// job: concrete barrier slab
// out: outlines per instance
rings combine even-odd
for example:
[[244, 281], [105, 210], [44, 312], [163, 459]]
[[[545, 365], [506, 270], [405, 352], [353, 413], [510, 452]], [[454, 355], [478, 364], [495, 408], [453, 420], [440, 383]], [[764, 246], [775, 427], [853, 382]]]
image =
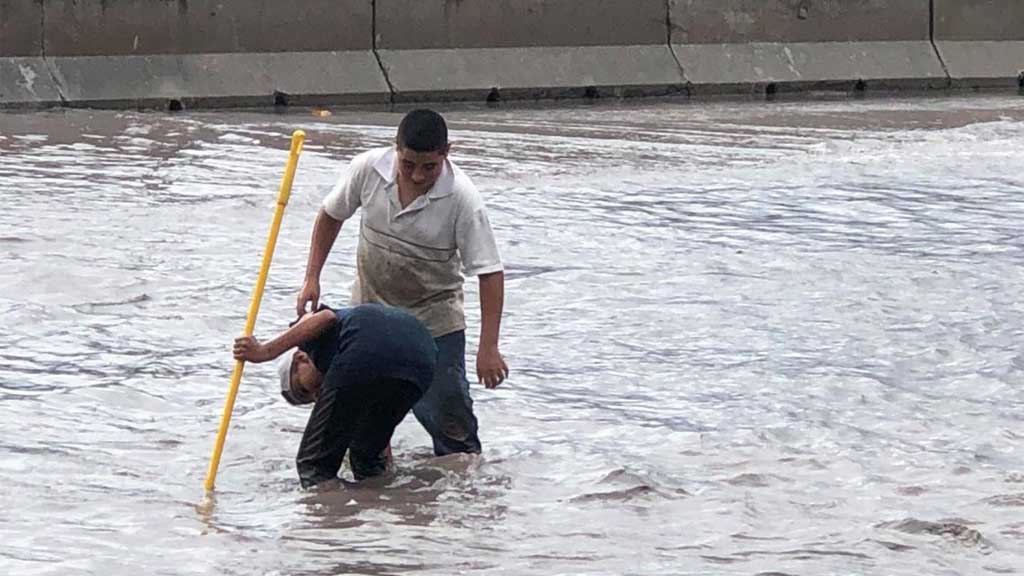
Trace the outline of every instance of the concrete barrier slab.
[[758, 85], [773, 84], [784, 88], [788, 85], [851, 86], [862, 80], [868, 88], [944, 87], [948, 80], [930, 42], [830, 42], [673, 45], [673, 50], [682, 66], [684, 75], [694, 92], [706, 92], [748, 90]]
[[0, 57], [18, 57], [41, 56], [43, 48], [43, 7], [41, 2], [26, 0], [0, 0]]
[[866, 42], [929, 41], [929, 0], [668, 0], [673, 44], [803, 43], [820, 42]]
[[264, 53], [178, 55], [61, 57], [48, 59], [49, 66], [69, 101], [86, 106], [122, 105], [166, 107], [171, 99], [192, 106], [273, 105], [275, 91], [289, 94], [289, 103], [300, 103], [304, 100], [346, 103], [388, 102], [389, 92], [373, 53], [367, 52]]
[[376, 13], [376, 48], [391, 50], [474, 49], [529, 47], [580, 46], [667, 45], [667, 0], [375, 0]]
[[547, 47], [458, 50], [380, 50], [379, 55], [394, 91], [395, 101], [421, 100], [484, 99], [496, 88], [502, 98], [510, 99], [614, 94], [619, 95], [667, 94], [679, 91], [685, 80], [667, 45], [635, 46]]
[[[154, 1], [150, 0], [45, 0], [45, 55], [50, 56], [100, 56], [178, 54], [290, 52], [357, 51], [372, 49], [373, 0], [203, 0]], [[5, 0], [34, 4], [40, 0]]]
[[44, 60], [36, 57], [14, 57], [12, 58], [0, 58], [0, 108], [17, 107], [38, 107], [58, 105], [62, 102], [61, 96], [52, 78]]
[[306, 105], [323, 103], [368, 104], [391, 102], [390, 90], [376, 58], [371, 51], [346, 52], [280, 53], [254, 55], [263, 62], [267, 75], [273, 83], [274, 90], [287, 94], [290, 104]]
[[1019, 78], [1024, 72], [1024, 41], [936, 41], [936, 47], [946, 66], [954, 86], [961, 87], [1019, 87]]
[[934, 24], [934, 40], [939, 41], [1024, 41], [1024, 3], [1020, 0], [933, 0]]

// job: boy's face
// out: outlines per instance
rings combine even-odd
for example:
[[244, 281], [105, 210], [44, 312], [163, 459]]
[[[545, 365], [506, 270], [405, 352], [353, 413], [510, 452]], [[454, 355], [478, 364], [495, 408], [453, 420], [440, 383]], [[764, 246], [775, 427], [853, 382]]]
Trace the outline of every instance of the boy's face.
[[446, 145], [442, 150], [430, 152], [418, 152], [401, 146], [397, 147], [398, 176], [401, 189], [414, 192], [418, 195], [426, 194], [436, 182], [442, 172], [447, 154], [450, 146]]
[[308, 355], [301, 350], [297, 350], [294, 354], [292, 362], [290, 375], [292, 391], [296, 394], [301, 403], [307, 403], [315, 401], [318, 396], [322, 380], [322, 376]]

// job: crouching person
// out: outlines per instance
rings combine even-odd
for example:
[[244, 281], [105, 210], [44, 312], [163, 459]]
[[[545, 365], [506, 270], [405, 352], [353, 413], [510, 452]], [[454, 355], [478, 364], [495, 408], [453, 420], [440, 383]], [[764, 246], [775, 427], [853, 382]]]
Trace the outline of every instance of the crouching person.
[[323, 306], [315, 313], [306, 313], [286, 331], [272, 340], [262, 343], [252, 337], [238, 337], [234, 344], [234, 359], [258, 363], [281, 357], [278, 367], [282, 396], [292, 405], [315, 403], [301, 441], [296, 461], [302, 487], [310, 487], [336, 478], [347, 451], [356, 481], [382, 474], [387, 470], [390, 457], [390, 439], [396, 427], [422, 396], [433, 380], [437, 351], [434, 340], [423, 324], [412, 315], [397, 308], [372, 303], [336, 310]]

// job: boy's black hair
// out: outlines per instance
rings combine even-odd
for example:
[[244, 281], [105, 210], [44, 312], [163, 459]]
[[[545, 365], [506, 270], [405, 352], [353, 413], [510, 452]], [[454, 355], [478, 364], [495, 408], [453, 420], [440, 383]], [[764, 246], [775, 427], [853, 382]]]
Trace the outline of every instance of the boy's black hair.
[[442, 116], [433, 110], [419, 109], [408, 112], [401, 122], [398, 131], [397, 142], [399, 147], [409, 149], [418, 152], [436, 152], [443, 151], [448, 144], [447, 126]]

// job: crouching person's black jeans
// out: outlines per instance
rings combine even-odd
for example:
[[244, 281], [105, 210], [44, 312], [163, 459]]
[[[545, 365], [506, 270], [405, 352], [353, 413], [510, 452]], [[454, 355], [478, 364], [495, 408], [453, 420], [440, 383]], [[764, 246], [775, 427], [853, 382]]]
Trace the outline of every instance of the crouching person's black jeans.
[[296, 459], [299, 478], [303, 487], [310, 487], [335, 478], [348, 451], [355, 480], [383, 474], [386, 469], [385, 451], [396, 427], [422, 396], [422, 391], [415, 383], [400, 379], [386, 378], [358, 381], [333, 379], [329, 371], [305, 429]]

